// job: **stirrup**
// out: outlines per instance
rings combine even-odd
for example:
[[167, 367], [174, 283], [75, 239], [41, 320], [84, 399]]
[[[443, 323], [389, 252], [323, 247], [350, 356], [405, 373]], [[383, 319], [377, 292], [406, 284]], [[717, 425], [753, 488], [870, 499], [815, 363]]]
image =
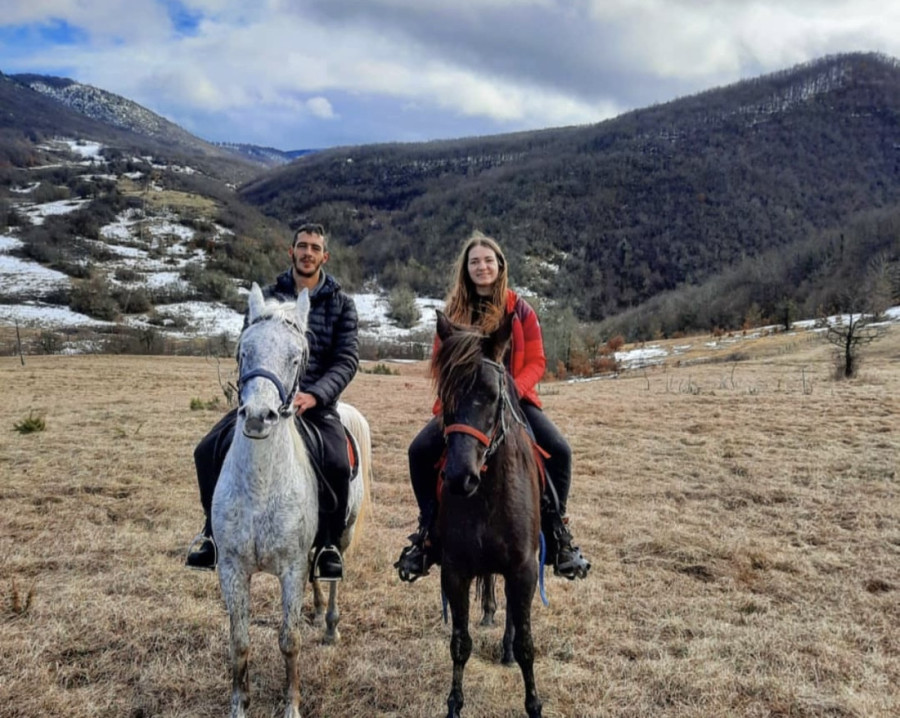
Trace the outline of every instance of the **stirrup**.
[[[586, 578], [591, 566], [590, 562], [582, 555], [579, 548], [568, 543], [561, 546], [557, 552], [554, 561], [554, 574], [565, 578], [569, 580], [574, 580], [577, 578]], [[565, 555], [566, 557], [563, 561], [559, 560]]]
[[399, 558], [393, 565], [398, 571], [399, 578], [403, 581], [411, 583], [420, 578], [429, 575], [429, 570], [430, 564], [428, 560], [428, 553], [426, 547], [417, 543], [404, 547]]
[[311, 573], [311, 580], [326, 582], [340, 581], [343, 577], [343, 563], [341, 554], [338, 548], [332, 544], [322, 547], [316, 552]]
[[193, 570], [208, 571], [215, 571], [218, 557], [216, 544], [212, 537], [207, 536], [202, 530], [192, 541], [188, 548], [188, 551], [185, 562], [185, 566]]

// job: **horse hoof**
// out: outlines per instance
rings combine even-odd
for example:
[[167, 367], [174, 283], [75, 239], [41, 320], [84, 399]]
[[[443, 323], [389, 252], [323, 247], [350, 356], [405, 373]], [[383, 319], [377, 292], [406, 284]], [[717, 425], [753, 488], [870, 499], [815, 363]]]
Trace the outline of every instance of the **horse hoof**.
[[333, 630], [335, 631], [327, 632], [323, 635], [322, 642], [325, 645], [334, 645], [340, 642], [340, 632], [336, 629]]

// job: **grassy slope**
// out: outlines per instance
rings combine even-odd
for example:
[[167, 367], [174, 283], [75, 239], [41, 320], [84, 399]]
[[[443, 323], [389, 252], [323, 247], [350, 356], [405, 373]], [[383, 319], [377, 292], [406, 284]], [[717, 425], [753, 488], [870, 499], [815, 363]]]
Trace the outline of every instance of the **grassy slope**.
[[[833, 384], [828, 346], [815, 341], [760, 340], [752, 359], [736, 364], [670, 365], [608, 381], [542, 386], [547, 410], [571, 439], [577, 476], [570, 503], [576, 536], [595, 565], [589, 580], [578, 585], [548, 578], [549, 609], [535, 602], [536, 673], [547, 717], [846, 716], [885, 718], [900, 713], [899, 607], [900, 497], [898, 493], [900, 332], [894, 327], [888, 337], [869, 347], [861, 379]], [[0, 381], [7, 389], [0, 445], [0, 646], [0, 716], [155, 716], [204, 718], [228, 713], [227, 622], [215, 577], [182, 569], [183, 551], [201, 523], [190, 451], [219, 413], [188, 410], [191, 398], [211, 399], [219, 393], [215, 364], [202, 359], [95, 356], [0, 358]], [[342, 589], [342, 645], [322, 647], [313, 628], [305, 633], [302, 710], [305, 716], [442, 716], [450, 680], [449, 629], [441, 623], [438, 579], [401, 584], [390, 566], [414, 525], [415, 512], [405, 470], [405, 447], [427, 417], [430, 389], [421, 364], [393, 376], [360, 374], [346, 395], [371, 419], [375, 445], [375, 505]], [[251, 715], [279, 715], [283, 669], [277, 645], [279, 610], [277, 583], [269, 576], [254, 581]], [[498, 666], [500, 629], [472, 628], [476, 646], [466, 673], [466, 716], [523, 715], [519, 671]], [[46, 417], [46, 431], [23, 436], [10, 429], [30, 412]]]

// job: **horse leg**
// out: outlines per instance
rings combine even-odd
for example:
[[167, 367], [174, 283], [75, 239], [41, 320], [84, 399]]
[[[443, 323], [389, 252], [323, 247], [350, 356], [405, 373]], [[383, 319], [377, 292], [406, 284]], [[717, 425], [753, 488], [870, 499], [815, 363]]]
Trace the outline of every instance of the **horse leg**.
[[250, 580], [249, 575], [240, 574], [231, 566], [226, 563], [220, 563], [219, 569], [220, 585], [230, 619], [230, 654], [232, 678], [231, 718], [244, 718], [250, 702], [249, 689], [249, 620]]
[[533, 671], [534, 649], [531, 631], [531, 606], [535, 590], [537, 567], [532, 565], [515, 574], [511, 573], [505, 576], [506, 586], [507, 612], [511, 619], [513, 632], [512, 641], [513, 654], [521, 670], [525, 687], [525, 705], [528, 718], [540, 718], [542, 705], [537, 693]]
[[325, 601], [323, 592], [319, 581], [312, 581], [314, 600], [314, 607], [315, 611], [313, 619], [313, 625], [319, 627], [323, 627], [325, 623]]
[[469, 592], [471, 585], [471, 578], [453, 576], [449, 570], [441, 570], [442, 589], [449, 603], [452, 619], [452, 632], [450, 646], [451, 657], [453, 661], [453, 670], [451, 690], [447, 700], [448, 708], [448, 718], [459, 718], [464, 702], [462, 683], [465, 665], [471, 654], [473, 643], [468, 630], [469, 612]]
[[306, 579], [306, 573], [302, 568], [286, 572], [281, 578], [283, 619], [279, 639], [279, 647], [284, 658], [286, 675], [285, 700], [285, 709], [284, 718], [300, 718], [299, 706], [300, 696], [300, 681], [299, 658], [301, 635], [303, 589]]
[[338, 595], [338, 581], [330, 582], [328, 607], [325, 615], [326, 631], [323, 639], [325, 643], [331, 645], [337, 643], [340, 639], [340, 633], [337, 627], [340, 619], [340, 612], [337, 601]]
[[497, 608], [495, 589], [496, 576], [491, 574], [477, 578], [477, 586], [480, 591], [482, 604], [483, 616], [480, 625], [484, 627], [494, 626], [495, 622], [495, 615]]
[[502, 641], [502, 652], [501, 663], [504, 665], [511, 665], [514, 661], [514, 656], [513, 645], [515, 634], [515, 628], [512, 617], [512, 612], [507, 610], [505, 625], [505, 629]]

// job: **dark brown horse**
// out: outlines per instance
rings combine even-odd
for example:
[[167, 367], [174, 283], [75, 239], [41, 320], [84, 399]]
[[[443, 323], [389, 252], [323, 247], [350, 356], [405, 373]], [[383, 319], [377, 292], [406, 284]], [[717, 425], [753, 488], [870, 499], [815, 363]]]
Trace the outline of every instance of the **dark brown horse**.
[[511, 651], [520, 667], [525, 684], [525, 705], [529, 718], [541, 717], [541, 704], [536, 691], [533, 668], [534, 653], [531, 629], [531, 607], [538, 579], [539, 514], [540, 478], [532, 444], [519, 408], [512, 380], [501, 361], [511, 335], [511, 315], [489, 336], [453, 324], [438, 311], [437, 329], [441, 343], [431, 362], [442, 407], [446, 447], [439, 504], [438, 531], [441, 548], [441, 585], [452, 615], [451, 655], [453, 662], [452, 686], [448, 699], [448, 718], [458, 718], [464, 703], [462, 683], [464, 668], [473, 648], [469, 630], [469, 595], [473, 579], [498, 574], [504, 577], [507, 612], [504, 640], [504, 657]]

